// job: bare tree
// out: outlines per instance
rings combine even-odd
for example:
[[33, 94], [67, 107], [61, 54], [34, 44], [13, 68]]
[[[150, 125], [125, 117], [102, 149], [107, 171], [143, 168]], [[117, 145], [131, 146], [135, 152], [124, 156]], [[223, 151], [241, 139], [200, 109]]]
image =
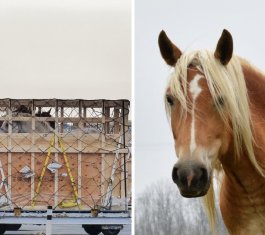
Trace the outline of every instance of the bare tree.
[[[143, 235], [188, 235], [192, 234], [197, 235], [204, 235], [211, 234], [209, 227], [208, 221], [204, 212], [201, 199], [191, 199], [183, 198], [174, 184], [168, 181], [162, 180], [157, 183], [150, 186], [136, 199], [135, 222], [135, 230], [136, 234]], [[220, 219], [218, 219], [217, 233], [223, 235], [227, 234], [227, 233]]]

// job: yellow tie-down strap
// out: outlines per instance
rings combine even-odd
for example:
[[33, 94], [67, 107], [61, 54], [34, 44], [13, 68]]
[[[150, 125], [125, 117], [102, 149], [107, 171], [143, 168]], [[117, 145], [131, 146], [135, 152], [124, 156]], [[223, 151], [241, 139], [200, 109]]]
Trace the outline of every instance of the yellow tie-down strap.
[[47, 168], [49, 161], [51, 153], [52, 148], [54, 147], [55, 135], [53, 135], [50, 141], [50, 143], [47, 156], [46, 157], [45, 161], [40, 177], [36, 190], [34, 194], [34, 196], [32, 200], [31, 206], [33, 207], [35, 206], [35, 202], [36, 198], [39, 194], [43, 178]]
[[[72, 188], [73, 188], [74, 195], [74, 199], [69, 207], [73, 207], [77, 205], [80, 210], [81, 208], [80, 201], [78, 198], [78, 194], [76, 186], [74, 177], [73, 177], [72, 173], [66, 153], [61, 137], [58, 137], [59, 146], [63, 154], [64, 159], [68, 174], [70, 178]], [[41, 186], [49, 161], [51, 153], [52, 148], [54, 148], [55, 140], [55, 133], [50, 140], [50, 145], [48, 151], [45, 161], [40, 177], [34, 196], [32, 200], [31, 206], [34, 207], [35, 205], [36, 197], [39, 195]], [[66, 203], [62, 202], [61, 201], [60, 205], [64, 205]]]
[[[74, 194], [74, 198], [76, 203], [77, 204], [79, 209], [81, 209], [80, 200], [79, 202], [78, 196], [78, 192], [76, 186], [75, 180], [72, 174], [72, 172], [69, 164], [68, 157], [67, 157], [65, 149], [63, 144], [62, 139], [61, 137], [58, 137], [59, 145], [62, 151], [63, 155], [67, 170], [68, 174], [70, 178], [71, 183], [73, 190]], [[63, 205], [63, 201], [61, 204]]]

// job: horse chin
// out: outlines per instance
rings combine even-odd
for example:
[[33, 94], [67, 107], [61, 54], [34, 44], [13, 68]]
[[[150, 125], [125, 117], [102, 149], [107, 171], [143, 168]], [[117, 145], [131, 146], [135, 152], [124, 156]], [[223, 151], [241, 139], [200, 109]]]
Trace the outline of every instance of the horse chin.
[[205, 196], [207, 194], [208, 190], [204, 191], [194, 192], [186, 192], [180, 191], [180, 193], [183, 197], [188, 198], [193, 198]]
[[207, 183], [203, 188], [204, 189], [199, 188], [201, 189], [191, 190], [179, 189], [181, 195], [186, 198], [192, 198], [201, 197], [205, 196], [208, 192], [211, 182], [209, 179]]

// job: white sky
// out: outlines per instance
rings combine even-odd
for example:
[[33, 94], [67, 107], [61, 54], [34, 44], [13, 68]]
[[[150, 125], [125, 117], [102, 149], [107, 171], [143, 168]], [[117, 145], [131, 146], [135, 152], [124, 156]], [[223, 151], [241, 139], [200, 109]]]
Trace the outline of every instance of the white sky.
[[168, 36], [172, 39], [181, 50], [202, 49], [208, 48], [214, 50], [224, 27], [232, 33], [234, 40], [234, 49], [235, 53], [247, 59], [261, 69], [265, 70], [265, 29], [264, 25], [265, 19], [264, 8], [265, 10], [265, 4], [261, 1], [256, 0], [252, 1], [228, 1], [230, 0], [216, 1], [209, 0], [201, 1], [167, 0], [160, 1], [146, 0], [136, 0], [135, 9], [135, 96], [135, 153], [136, 157], [135, 166], [135, 172], [136, 178], [135, 182], [137, 194], [144, 190], [147, 186], [161, 178], [166, 178], [171, 181], [171, 172], [173, 165], [176, 161], [173, 144], [173, 139], [170, 128], [165, 116], [163, 101], [163, 95], [170, 69], [161, 58], [157, 42], [159, 32], [163, 29], [167, 32]]
[[0, 98], [10, 97], [15, 98], [75, 98], [94, 99], [101, 98], [110, 99], [131, 98], [131, 0], [4, 0], [0, 0], [0, 73], [1, 89]]

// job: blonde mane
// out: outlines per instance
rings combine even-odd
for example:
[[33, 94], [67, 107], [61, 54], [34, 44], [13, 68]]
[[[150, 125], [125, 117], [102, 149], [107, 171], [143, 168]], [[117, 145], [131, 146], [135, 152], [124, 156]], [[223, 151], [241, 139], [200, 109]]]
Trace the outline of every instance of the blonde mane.
[[[179, 58], [169, 81], [167, 89], [169, 89], [171, 93], [179, 102], [181, 106], [181, 119], [188, 112], [190, 111], [190, 102], [187, 98], [187, 70], [190, 65], [196, 66], [205, 76], [213, 100], [217, 100], [220, 96], [224, 99], [227, 109], [223, 109], [220, 105], [216, 107], [221, 117], [227, 128], [229, 128], [233, 134], [235, 158], [239, 159], [243, 149], [245, 150], [252, 164], [259, 173], [264, 176], [263, 170], [256, 159], [253, 148], [254, 140], [252, 132], [252, 127], [248, 95], [241, 64], [242, 60], [235, 56], [233, 56], [228, 65], [224, 66], [214, 57], [213, 53], [205, 50], [182, 54], [180, 58]], [[213, 232], [215, 229], [215, 221], [214, 188], [212, 185], [204, 199], [210, 224]], [[170, 117], [170, 106], [166, 103], [166, 110], [169, 117]], [[219, 164], [213, 163], [213, 169], [219, 170], [220, 162]]]

